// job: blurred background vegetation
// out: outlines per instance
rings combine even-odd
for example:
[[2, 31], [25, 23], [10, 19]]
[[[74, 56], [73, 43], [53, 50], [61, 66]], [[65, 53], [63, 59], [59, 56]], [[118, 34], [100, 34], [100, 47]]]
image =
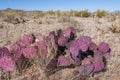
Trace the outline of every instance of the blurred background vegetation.
[[84, 17], [94, 17], [95, 16], [100, 18], [104, 17], [108, 17], [112, 15], [113, 17], [115, 14], [116, 18], [117, 16], [120, 17], [120, 11], [118, 10], [119, 11], [110, 12], [105, 10], [99, 9], [93, 12], [89, 12], [89, 10], [88, 9], [84, 9], [79, 11], [76, 10], [64, 11], [57, 10], [53, 11], [52, 10], [46, 11], [31, 11], [17, 10], [9, 8], [8, 8], [4, 10], [0, 10], [0, 17], [11, 16], [17, 16], [15, 15], [20, 16], [24, 16], [35, 17], [50, 16], [58, 16], [56, 17], [65, 16], [69, 16]]
[[86, 18], [91, 17], [95, 18], [93, 17], [104, 18], [108, 18], [108, 21], [113, 21], [120, 22], [120, 11], [118, 10], [119, 11], [110, 12], [105, 10], [99, 9], [93, 12], [89, 12], [89, 11], [88, 9], [84, 9], [79, 11], [75, 10], [66, 11], [54, 10], [56, 11], [51, 10], [47, 11], [31, 11], [17, 10], [9, 8], [8, 8], [4, 10], [0, 10], [0, 18], [4, 18], [4, 22], [5, 21], [9, 22], [14, 23], [24, 22], [25, 21], [20, 18], [26, 17], [33, 18], [37, 18], [46, 16], [57, 17], [77, 17]]

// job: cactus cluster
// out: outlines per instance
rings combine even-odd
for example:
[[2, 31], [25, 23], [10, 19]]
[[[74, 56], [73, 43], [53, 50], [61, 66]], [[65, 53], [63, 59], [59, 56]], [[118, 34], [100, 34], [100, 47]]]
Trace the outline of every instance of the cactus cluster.
[[73, 67], [78, 69], [76, 70], [82, 75], [91, 75], [97, 72], [104, 70], [105, 66], [105, 61], [110, 55], [110, 48], [108, 44], [104, 42], [99, 43], [101, 44], [96, 45], [89, 36], [83, 36], [81, 35], [77, 37], [76, 32], [76, 31], [73, 27], [69, 27], [64, 30], [58, 29], [60, 30], [50, 32], [48, 36], [45, 36], [39, 33], [40, 34], [34, 35], [32, 34], [23, 36], [17, 41], [13, 44], [9, 44], [4, 47], [0, 48], [0, 66], [3, 70], [8, 71], [13, 71], [16, 67], [16, 69], [19, 68], [22, 63], [23, 59], [32, 60], [37, 56], [37, 57], [45, 59], [48, 54], [49, 54], [48, 50], [48, 48], [50, 48], [49, 50], [53, 50], [50, 52], [54, 52], [51, 54], [54, 54], [53, 58], [48, 61], [45, 68], [48, 70], [53, 70], [56, 68], [63, 67], [67, 68], [68, 67], [75, 66]]

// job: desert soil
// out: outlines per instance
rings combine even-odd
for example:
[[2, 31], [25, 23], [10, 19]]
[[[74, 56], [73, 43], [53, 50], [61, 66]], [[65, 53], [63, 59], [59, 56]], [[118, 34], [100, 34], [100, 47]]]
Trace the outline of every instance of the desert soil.
[[[71, 17], [51, 17], [47, 16], [49, 17], [30, 18], [23, 18], [27, 21], [16, 24], [14, 24], [3, 21], [3, 19], [0, 19], [0, 47], [4, 46], [10, 43], [12, 44], [13, 43], [18, 40], [21, 36], [25, 34], [29, 34], [33, 33], [34, 34], [41, 33], [44, 35], [48, 35], [49, 32], [55, 30], [55, 31], [59, 29], [64, 29], [70, 26], [75, 28], [77, 31], [77, 35], [83, 35], [90, 36], [95, 43], [97, 44], [101, 42], [106, 42], [110, 45], [112, 52], [111, 51], [111, 56], [107, 61], [107, 63], [104, 71], [97, 73], [92, 77], [91, 77], [86, 80], [120, 80], [120, 33], [115, 33], [111, 32], [110, 28], [112, 25], [113, 24], [120, 24], [113, 21], [109, 22], [107, 18], [89, 18]], [[44, 71], [40, 70], [38, 66], [32, 66], [29, 70], [19, 75], [13, 76], [12, 75], [11, 80], [47, 80], [43, 74]], [[49, 80], [73, 80], [74, 75], [73, 77], [74, 70], [72, 69], [65, 69], [57, 72], [51, 76], [50, 75]], [[78, 80], [80, 79], [76, 79], [74, 80]], [[13, 72], [12, 74], [14, 74]]]

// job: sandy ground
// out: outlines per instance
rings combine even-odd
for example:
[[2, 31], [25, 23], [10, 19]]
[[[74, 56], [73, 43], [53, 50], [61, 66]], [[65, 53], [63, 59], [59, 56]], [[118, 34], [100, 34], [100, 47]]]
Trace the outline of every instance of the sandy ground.
[[[71, 26], [77, 29], [77, 34], [79, 35], [83, 35], [90, 36], [94, 42], [98, 43], [97, 44], [103, 41], [109, 43], [110, 46], [112, 50], [112, 54], [111, 58], [106, 62], [108, 62], [106, 66], [105, 71], [97, 73], [92, 77], [88, 78], [88, 80], [120, 80], [120, 33], [112, 33], [109, 28], [110, 28], [112, 24], [115, 24], [115, 22], [107, 22], [109, 21], [105, 18], [88, 18], [70, 17], [42, 17], [40, 18], [27, 18], [27, 20], [25, 23], [13, 24], [5, 22], [1, 19], [0, 20], [0, 47], [4, 46], [9, 43], [13, 43], [18, 40], [21, 36], [25, 34], [29, 34], [33, 33], [34, 34], [41, 33], [45, 35], [46, 35], [51, 31], [60, 29], [64, 29], [67, 27]], [[70, 69], [67, 69], [59, 71], [50, 78], [50, 80], [72, 80], [72, 77], [68, 77], [71, 73], [74, 70]], [[48, 80], [39, 75], [43, 74], [41, 69], [39, 72], [36, 68], [36, 70], [30, 72], [34, 72], [33, 75], [34, 73], [33, 79], [30, 75], [32, 74], [29, 74], [28, 75], [29, 79], [27, 78], [23, 78], [22, 76], [24, 75], [20, 75], [16, 76], [18, 78], [14, 78], [13, 76], [12, 80], [25, 80], [23, 79], [29, 80]], [[40, 78], [35, 78], [34, 76], [36, 75]], [[27, 71], [26, 74], [27, 76]], [[35, 67], [34, 65], [33, 67]]]

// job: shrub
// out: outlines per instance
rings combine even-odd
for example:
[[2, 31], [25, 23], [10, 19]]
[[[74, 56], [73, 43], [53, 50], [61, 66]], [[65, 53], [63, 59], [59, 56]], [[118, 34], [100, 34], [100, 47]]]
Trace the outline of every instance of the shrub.
[[98, 11], [97, 9], [94, 13], [94, 15], [101, 18], [102, 17], [103, 17], [107, 16], [108, 12], [107, 11], [98, 9]]

